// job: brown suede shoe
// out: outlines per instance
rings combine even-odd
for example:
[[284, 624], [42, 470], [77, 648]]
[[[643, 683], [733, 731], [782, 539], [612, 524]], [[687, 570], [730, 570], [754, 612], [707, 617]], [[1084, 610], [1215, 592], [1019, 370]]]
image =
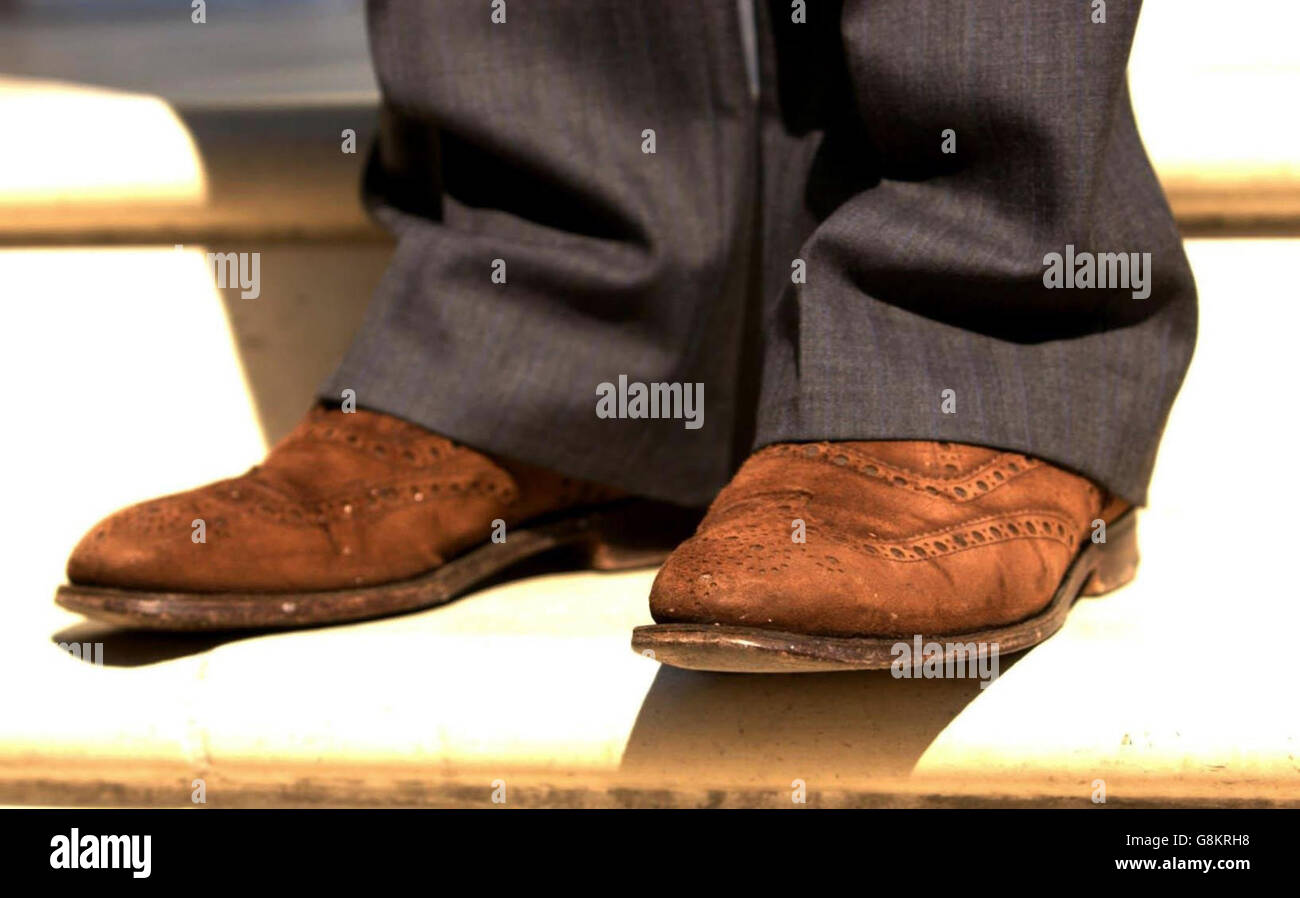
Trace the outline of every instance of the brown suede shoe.
[[779, 672], [891, 667], [898, 642], [960, 636], [961, 644], [982, 643], [1006, 654], [1038, 643], [1059, 629], [1075, 597], [1103, 593], [1133, 579], [1137, 562], [1134, 512], [1086, 479], [1024, 455], [959, 444], [908, 441], [777, 444], [755, 453], [716, 499], [694, 537], [676, 549], [657, 576], [649, 601], [656, 625], [636, 628], [632, 647], [670, 665], [699, 669]]
[[215, 629], [298, 626], [354, 620], [442, 604], [522, 559], [559, 547], [577, 547], [586, 565], [602, 570], [657, 564], [699, 519], [698, 513], [627, 497], [614, 490], [529, 466], [493, 458], [397, 418], [363, 410], [350, 413], [318, 407], [258, 465], [242, 476], [130, 507], [98, 524], [72, 552], [67, 571], [71, 585], [60, 587], [56, 600], [62, 606], [111, 623], [162, 629]]

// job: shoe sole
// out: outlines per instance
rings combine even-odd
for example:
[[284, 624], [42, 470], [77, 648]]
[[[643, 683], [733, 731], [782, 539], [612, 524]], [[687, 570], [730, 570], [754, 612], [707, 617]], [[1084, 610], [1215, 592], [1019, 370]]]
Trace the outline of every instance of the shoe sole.
[[58, 587], [56, 604], [99, 621], [130, 628], [175, 631], [205, 631], [296, 628], [358, 621], [425, 609], [448, 603], [521, 562], [558, 550], [577, 550], [580, 560], [571, 568], [614, 571], [659, 565], [677, 544], [691, 535], [703, 512], [646, 500], [630, 500], [544, 519], [511, 530], [505, 543], [484, 543], [427, 574], [385, 584], [323, 591], [271, 593], [232, 592], [224, 593], [152, 592], [72, 584]]
[[[879, 637], [831, 637], [739, 626], [679, 623], [640, 626], [633, 630], [632, 650], [668, 665], [693, 670], [754, 673], [789, 673], [889, 669], [898, 658], [897, 645], [912, 645], [913, 636]], [[943, 648], [943, 663], [960, 660], [967, 644], [996, 645], [1000, 655], [1021, 651], [1043, 642], [1061, 628], [1074, 602], [1082, 595], [1094, 596], [1113, 591], [1133, 579], [1139, 559], [1136, 535], [1136, 510], [1130, 510], [1107, 526], [1107, 543], [1086, 543], [1071, 564], [1051, 601], [1042, 611], [1018, 623], [973, 631], [921, 635], [922, 644], [936, 642]]]

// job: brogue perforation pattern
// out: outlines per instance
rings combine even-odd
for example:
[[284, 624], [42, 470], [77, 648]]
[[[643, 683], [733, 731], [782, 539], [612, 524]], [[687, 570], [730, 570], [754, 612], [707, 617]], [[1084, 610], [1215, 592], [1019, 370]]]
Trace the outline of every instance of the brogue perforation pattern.
[[832, 464], [893, 487], [907, 489], [937, 497], [942, 496], [956, 502], [967, 502], [984, 496], [1040, 465], [1039, 461], [1017, 453], [1000, 453], [993, 459], [967, 472], [956, 472], [950, 477], [938, 477], [895, 465], [843, 444], [781, 444], [762, 450], [759, 455], [769, 455]]

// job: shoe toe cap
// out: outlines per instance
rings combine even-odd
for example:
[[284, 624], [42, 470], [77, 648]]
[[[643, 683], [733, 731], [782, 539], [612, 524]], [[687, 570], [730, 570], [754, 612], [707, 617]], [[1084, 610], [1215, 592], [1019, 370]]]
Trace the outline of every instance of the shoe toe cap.
[[660, 623], [708, 623], [778, 629], [815, 627], [820, 610], [840, 604], [836, 596], [852, 594], [857, 585], [850, 574], [835, 558], [812, 558], [805, 546], [793, 543], [787, 547], [778, 540], [759, 542], [735, 534], [719, 533], [694, 537], [678, 548], [659, 571], [651, 591], [650, 606], [653, 618]]
[[176, 496], [143, 503], [119, 511], [100, 522], [83, 537], [71, 553], [66, 570], [69, 581], [75, 584], [134, 589], [187, 589], [184, 573], [192, 559], [188, 555], [197, 545], [193, 534], [200, 532], [193, 522], [201, 520], [205, 538], [210, 523], [190, 497]]

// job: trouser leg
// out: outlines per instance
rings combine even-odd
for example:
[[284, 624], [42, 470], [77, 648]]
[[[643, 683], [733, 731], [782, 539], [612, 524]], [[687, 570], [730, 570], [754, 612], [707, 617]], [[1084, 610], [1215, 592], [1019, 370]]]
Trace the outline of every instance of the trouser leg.
[[[463, 0], [375, 1], [369, 7], [372, 50], [384, 98], [380, 137], [367, 182], [376, 214], [398, 234], [398, 249], [359, 334], [341, 366], [320, 391], [327, 399], [353, 388], [361, 405], [403, 417], [476, 447], [662, 498], [694, 503], [707, 501], [729, 474], [736, 421], [734, 403], [754, 210], [754, 112], [737, 0], [681, 4], [672, 0], [548, 0], [544, 3], [506, 3], [506, 22], [493, 24], [491, 4]], [[597, 387], [623, 376], [631, 383], [704, 383], [704, 426], [689, 430], [681, 419], [604, 419], [596, 416]]]
[[[1111, 1], [1105, 23], [1094, 23], [1090, 4], [991, 0], [846, 0], [838, 18], [849, 94], [843, 119], [826, 123], [801, 201], [819, 220], [797, 253], [806, 265], [805, 283], [791, 283], [789, 259], [769, 265], [768, 278], [783, 275], [765, 314], [766, 351], [757, 443], [818, 439], [935, 439], [1023, 450], [1080, 471], [1134, 502], [1143, 502], [1159, 438], [1192, 351], [1195, 334], [1195, 290], [1176, 228], [1136, 131], [1124, 74], [1140, 4]], [[1047, 287], [1044, 279], [1052, 253], [1083, 265], [1084, 254], [1120, 253], [1140, 266], [1120, 288]], [[787, 14], [770, 18], [775, 32], [797, 28]], [[830, 14], [832, 5], [810, 5], [809, 16]], [[1118, 257], [1106, 260], [1112, 278], [1120, 274]]]

